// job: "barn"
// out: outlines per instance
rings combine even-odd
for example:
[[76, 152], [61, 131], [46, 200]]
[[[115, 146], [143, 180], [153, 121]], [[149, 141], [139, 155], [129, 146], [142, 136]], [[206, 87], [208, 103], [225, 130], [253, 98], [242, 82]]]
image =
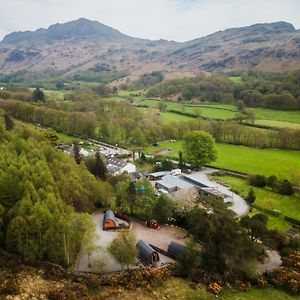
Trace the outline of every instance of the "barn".
[[106, 230], [113, 229], [117, 228], [117, 224], [114, 212], [110, 210], [107, 210], [104, 215], [103, 222], [103, 230]]
[[155, 263], [159, 262], [160, 258], [159, 259], [159, 254], [154, 250], [147, 244], [144, 241], [140, 240], [136, 245], [137, 248], [139, 252], [139, 257], [145, 262], [150, 265], [154, 265]]
[[169, 244], [167, 252], [172, 256], [177, 259], [178, 259], [184, 255], [185, 250], [185, 246], [184, 246], [173, 241]]

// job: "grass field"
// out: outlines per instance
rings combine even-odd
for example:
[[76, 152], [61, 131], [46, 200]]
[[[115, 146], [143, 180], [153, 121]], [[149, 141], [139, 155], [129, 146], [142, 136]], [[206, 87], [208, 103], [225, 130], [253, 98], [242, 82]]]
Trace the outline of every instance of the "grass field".
[[[213, 166], [246, 173], [249, 174], [261, 174], [269, 176], [274, 174], [280, 178], [293, 179], [290, 171], [300, 170], [300, 151], [293, 151], [273, 149], [259, 149], [226, 144], [217, 144], [218, 152], [218, 157], [217, 161], [211, 164]], [[168, 149], [173, 149], [171, 156], [178, 158], [178, 152], [182, 149], [183, 141], [178, 141], [175, 143], [167, 142], [163, 143], [158, 147], [150, 147], [146, 149], [146, 153], [151, 154], [157, 154], [162, 151]]]
[[260, 125], [277, 128], [283, 128], [296, 129], [300, 129], [300, 123], [285, 122], [281, 121], [271, 120], [256, 120], [255, 123], [256, 125]]
[[[255, 204], [262, 208], [281, 211], [280, 212], [284, 215], [300, 220], [300, 195], [290, 196], [286, 196], [275, 193], [267, 188], [257, 188], [253, 187], [256, 197]], [[250, 187], [249, 183], [245, 180], [227, 176], [225, 176], [220, 178], [221, 181], [226, 183], [230, 185], [233, 189], [237, 191], [244, 197], [248, 194]], [[287, 222], [283, 219], [283, 215], [278, 218], [270, 216], [268, 226], [273, 229], [276, 229], [280, 231], [285, 231], [292, 227], [290, 223]]]
[[292, 123], [296, 123], [300, 124], [300, 111], [285, 111], [275, 110], [263, 108], [256, 108], [256, 119], [259, 120], [268, 120], [285, 122]]
[[72, 136], [62, 133], [56, 132], [58, 133], [56, 133], [59, 139], [58, 142], [64, 142], [66, 144], [72, 144], [73, 142], [77, 142], [81, 141], [81, 139], [76, 137]]
[[220, 119], [224, 120], [231, 119], [235, 118], [235, 116], [237, 109], [234, 105], [220, 104], [192, 105], [175, 102], [162, 101], [162, 100], [147, 99], [145, 100], [137, 101], [137, 104], [142, 104], [152, 108], [158, 108], [158, 103], [162, 102], [166, 104], [166, 110], [175, 110], [181, 112], [195, 114], [199, 108], [202, 117], [213, 119]]
[[242, 78], [239, 76], [231, 76], [233, 77], [229, 77], [229, 79], [236, 83], [240, 84], [243, 83]]

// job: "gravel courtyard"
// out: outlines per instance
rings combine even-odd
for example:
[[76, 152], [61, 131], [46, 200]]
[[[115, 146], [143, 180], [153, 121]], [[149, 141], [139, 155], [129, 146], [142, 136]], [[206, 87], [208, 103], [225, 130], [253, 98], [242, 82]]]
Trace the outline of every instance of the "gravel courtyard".
[[[96, 226], [96, 232], [98, 236], [96, 243], [99, 249], [91, 254], [90, 257], [91, 266], [89, 268], [89, 261], [88, 254], [81, 250], [78, 256], [76, 271], [81, 272], [98, 272], [102, 273], [109, 272], [113, 272], [122, 270], [122, 266], [110, 255], [106, 249], [113, 240], [118, 236], [119, 232], [111, 231], [103, 231], [102, 226], [104, 214], [102, 213], [97, 213], [92, 216]], [[131, 231], [132, 230], [136, 237], [136, 241], [142, 240], [147, 243], [158, 247], [166, 251], [170, 242], [174, 241], [181, 244], [184, 244], [187, 237], [187, 233], [178, 227], [164, 225], [158, 230], [149, 229], [141, 222], [132, 221]], [[174, 262], [175, 261], [163, 255], [160, 254], [160, 265], [170, 262]], [[130, 266], [133, 268], [142, 267], [136, 259], [136, 265]]]

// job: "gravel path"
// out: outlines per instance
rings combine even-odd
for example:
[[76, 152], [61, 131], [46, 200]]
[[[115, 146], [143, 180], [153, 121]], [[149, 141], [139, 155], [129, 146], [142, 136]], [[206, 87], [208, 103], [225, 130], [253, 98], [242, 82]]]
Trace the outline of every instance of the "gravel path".
[[280, 256], [278, 252], [273, 250], [266, 250], [266, 253], [267, 257], [264, 263], [258, 265], [258, 273], [263, 273], [267, 271], [271, 271], [280, 267], [282, 263], [281, 257]]

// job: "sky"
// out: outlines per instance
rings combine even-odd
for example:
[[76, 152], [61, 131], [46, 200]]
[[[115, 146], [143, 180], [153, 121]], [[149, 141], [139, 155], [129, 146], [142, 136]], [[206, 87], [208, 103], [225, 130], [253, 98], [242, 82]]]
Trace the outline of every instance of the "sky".
[[62, 23], [83, 17], [88, 19], [95, 20], [117, 29], [123, 33], [136, 37], [152, 39], [163, 39], [179, 41], [185, 41], [190, 40], [232, 27], [240, 27], [258, 23], [281, 21], [286, 21], [291, 23], [298, 29], [300, 25], [299, 13], [300, 9], [300, 0], [83, 0], [0, 0], [1, 7], [0, 12], [0, 41], [7, 34], [14, 31], [35, 30], [39, 28], [47, 28], [50, 24]]

